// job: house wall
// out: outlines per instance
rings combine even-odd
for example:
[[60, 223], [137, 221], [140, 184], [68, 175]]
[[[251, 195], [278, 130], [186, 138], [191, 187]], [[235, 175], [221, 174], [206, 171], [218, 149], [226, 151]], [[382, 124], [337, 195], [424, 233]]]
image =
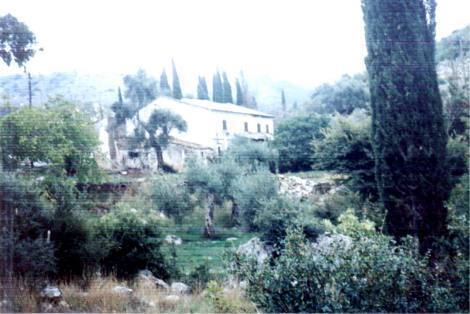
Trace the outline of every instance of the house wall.
[[[158, 100], [140, 110], [138, 114], [141, 122], [147, 122], [153, 111], [157, 109], [167, 109], [181, 116], [187, 122], [187, 132], [181, 132], [174, 130], [169, 134], [178, 141], [169, 145], [163, 152], [164, 161], [177, 170], [181, 170], [188, 156], [193, 155], [205, 160], [216, 155], [221, 151], [226, 150], [232, 138], [237, 135], [263, 140], [272, 139], [274, 130], [273, 119], [269, 117], [236, 112], [213, 110], [168, 98], [159, 98]], [[157, 159], [153, 149], [136, 151], [128, 147], [127, 136], [133, 135], [137, 124], [137, 119], [131, 119], [115, 131], [116, 142], [110, 141], [109, 131], [105, 123], [99, 126], [99, 132], [103, 150], [108, 157], [109, 169], [116, 169], [123, 170], [130, 169], [157, 170]], [[115, 149], [115, 160], [110, 159], [111, 151]], [[248, 131], [245, 130], [245, 123], [248, 123]], [[138, 157], [132, 157], [133, 153], [138, 153]], [[258, 123], [261, 127], [258, 133]], [[224, 120], [226, 125], [226, 131], [224, 128]], [[220, 104], [221, 108], [226, 104]], [[114, 146], [110, 150], [110, 144]], [[265, 131], [268, 126], [269, 132]]]

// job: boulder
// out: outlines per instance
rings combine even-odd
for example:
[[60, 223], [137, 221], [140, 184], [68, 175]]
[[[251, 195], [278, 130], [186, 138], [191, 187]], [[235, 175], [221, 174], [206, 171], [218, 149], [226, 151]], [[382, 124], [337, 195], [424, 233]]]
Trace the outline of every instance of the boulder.
[[182, 294], [187, 293], [190, 291], [190, 287], [187, 285], [183, 283], [179, 282], [173, 282], [171, 285], [171, 292], [176, 293]]
[[180, 245], [182, 244], [182, 239], [174, 235], [167, 235], [164, 240], [165, 240], [165, 242], [169, 244]]
[[334, 253], [337, 249], [348, 250], [351, 246], [353, 241], [351, 237], [341, 234], [334, 234], [332, 235], [324, 234], [319, 236], [316, 242], [312, 244], [312, 249], [319, 251], [326, 254]]
[[156, 286], [154, 287], [167, 290], [171, 288], [170, 287], [166, 282], [161, 279], [155, 277], [151, 271], [147, 270], [142, 270], [138, 272], [137, 279], [140, 283], [145, 284], [143, 285], [147, 284], [151, 286]]
[[59, 302], [62, 298], [62, 294], [59, 288], [55, 286], [47, 285], [46, 287], [41, 290], [40, 295], [43, 300], [51, 302], [55, 301]]
[[112, 292], [118, 294], [129, 294], [133, 292], [133, 290], [128, 287], [124, 285], [117, 285], [112, 288]]
[[175, 303], [180, 301], [180, 297], [177, 295], [168, 295], [164, 297], [164, 301], [172, 303]]
[[246, 256], [247, 257], [256, 259], [256, 260], [259, 266], [260, 265], [270, 256], [269, 252], [267, 248], [261, 241], [258, 237], [254, 237], [247, 242], [239, 246], [236, 252], [237, 254]]
[[45, 286], [40, 292], [41, 301], [39, 305], [40, 311], [45, 313], [64, 312], [68, 311], [70, 307], [63, 299], [62, 293], [58, 287], [50, 285]]

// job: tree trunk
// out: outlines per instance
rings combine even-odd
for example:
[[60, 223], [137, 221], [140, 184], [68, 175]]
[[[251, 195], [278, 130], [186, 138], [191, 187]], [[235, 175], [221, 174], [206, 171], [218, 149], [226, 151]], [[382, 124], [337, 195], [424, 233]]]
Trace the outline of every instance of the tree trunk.
[[210, 238], [214, 237], [215, 233], [214, 227], [213, 227], [214, 207], [214, 198], [211, 194], [207, 197], [206, 212], [205, 219], [204, 236]]
[[164, 164], [163, 155], [162, 149], [160, 145], [155, 145], [154, 148], [156, 153], [157, 161], [158, 165], [157, 166], [158, 169], [163, 169]]

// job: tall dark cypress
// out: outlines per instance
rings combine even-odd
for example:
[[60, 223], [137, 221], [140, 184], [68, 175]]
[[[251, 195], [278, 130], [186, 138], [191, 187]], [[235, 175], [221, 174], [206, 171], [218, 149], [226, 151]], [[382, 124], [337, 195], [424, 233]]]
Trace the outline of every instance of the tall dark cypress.
[[236, 104], [241, 106], [242, 105], [244, 104], [244, 96], [243, 91], [238, 78], [236, 80], [236, 93], [237, 91], [236, 98]]
[[223, 102], [226, 103], [233, 103], [233, 100], [231, 86], [226, 73], [227, 72], [223, 72]]
[[282, 88], [281, 95], [281, 103], [283, 112], [287, 111], [286, 110], [286, 102], [285, 93], [283, 89]]
[[386, 211], [386, 231], [398, 238], [408, 235], [415, 235], [419, 237], [422, 252], [430, 248], [436, 236], [445, 235], [446, 229], [447, 210], [444, 205], [449, 190], [445, 165], [447, 136], [445, 131], [442, 104], [439, 92], [434, 58], [435, 48], [435, 0], [362, 0], [368, 53], [366, 64], [369, 76], [372, 112], [372, 135], [376, 166], [376, 176], [380, 197]]
[[198, 79], [197, 94], [197, 98], [200, 99], [205, 100], [209, 100], [207, 84], [206, 83], [205, 77], [203, 77], [199, 76]]
[[167, 75], [165, 69], [163, 69], [163, 70], [160, 77], [160, 93], [163, 95], [167, 96], [171, 96], [171, 89], [168, 80]]
[[172, 60], [173, 78], [173, 97], [176, 99], [181, 99], [182, 97], [182, 92], [178, 75], [176, 69], [174, 61]]
[[224, 95], [222, 81], [219, 71], [218, 71], [214, 74], [213, 79], [213, 99], [211, 99], [215, 102], [219, 102], [220, 103], [224, 101]]

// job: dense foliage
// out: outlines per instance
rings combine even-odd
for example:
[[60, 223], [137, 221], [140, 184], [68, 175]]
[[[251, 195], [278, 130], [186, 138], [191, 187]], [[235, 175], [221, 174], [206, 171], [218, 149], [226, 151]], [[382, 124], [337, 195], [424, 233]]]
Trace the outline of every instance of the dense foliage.
[[[373, 231], [373, 223], [360, 221], [349, 211], [339, 219], [340, 224], [330, 231], [340, 234], [320, 237], [316, 243], [309, 243], [299, 230], [290, 231], [281, 255], [270, 264], [266, 263], [261, 267], [247, 260], [242, 266], [240, 274], [249, 281], [248, 296], [267, 312], [427, 312], [468, 311], [468, 300], [460, 290], [462, 286], [458, 283], [453, 283], [449, 274], [430, 271], [428, 258], [420, 255], [415, 241], [408, 237], [400, 246], [389, 237]], [[465, 278], [465, 269], [457, 270], [455, 274], [459, 274], [461, 279]]]
[[[447, 137], [444, 124], [442, 103], [438, 88], [434, 54], [435, 1], [415, 0], [411, 1], [363, 0], [363, 6], [368, 56], [366, 60], [370, 83], [372, 116], [372, 137], [375, 156], [378, 189], [381, 200], [387, 211], [386, 222], [387, 231], [398, 238], [409, 234], [419, 236], [423, 250], [430, 248], [434, 236], [443, 235], [446, 231], [447, 212], [443, 204], [449, 193], [445, 160]], [[392, 19], [388, 12], [395, 12]], [[410, 46], [409, 42], [417, 43]]]
[[98, 140], [89, 117], [82, 112], [78, 111], [74, 105], [58, 98], [46, 103], [47, 109], [31, 108], [22, 108], [12, 113], [0, 120], [0, 147], [2, 151], [3, 169], [12, 170], [26, 164], [32, 168], [39, 162], [46, 163], [48, 168], [59, 174], [63, 173], [69, 176], [76, 176], [80, 181], [97, 180], [98, 169], [93, 154], [98, 144]]
[[324, 84], [316, 88], [312, 95], [309, 103], [307, 103], [307, 109], [321, 114], [338, 112], [338, 113], [346, 115], [351, 113], [356, 109], [369, 109], [369, 98], [368, 83], [366, 75], [359, 74], [354, 76], [345, 75], [339, 80], [333, 84]]
[[170, 268], [167, 264], [165, 258], [160, 249], [162, 243], [161, 236], [161, 232], [158, 225], [152, 218], [152, 216], [144, 217], [135, 210], [125, 210], [123, 209], [114, 211], [100, 218], [97, 227], [97, 235], [101, 245], [103, 256], [100, 262], [103, 271], [108, 274], [113, 273], [119, 278], [131, 278], [136, 275], [139, 270], [148, 269], [159, 278], [167, 279], [170, 274]]
[[18, 19], [10, 14], [0, 17], [0, 56], [4, 62], [9, 66], [13, 60], [20, 67], [24, 65], [35, 53], [35, 47], [36, 39], [34, 34], [29, 29], [27, 25], [17, 20]]
[[323, 130], [321, 137], [314, 139], [312, 143], [313, 147], [315, 164], [313, 165], [317, 169], [335, 171], [350, 176], [348, 186], [352, 189], [361, 193], [365, 198], [370, 197], [376, 198], [377, 194], [374, 167], [374, 157], [370, 137], [370, 116], [366, 114], [363, 110], [358, 110], [346, 117], [338, 115], [334, 116], [331, 120], [328, 127]]
[[315, 139], [319, 140], [324, 137], [322, 129], [327, 127], [329, 119], [327, 116], [315, 114], [309, 114], [307, 115], [299, 115], [282, 120], [276, 127], [276, 134], [274, 144], [279, 153], [279, 171], [282, 172], [292, 171], [293, 172], [311, 170], [313, 163], [314, 148], [310, 143]]

